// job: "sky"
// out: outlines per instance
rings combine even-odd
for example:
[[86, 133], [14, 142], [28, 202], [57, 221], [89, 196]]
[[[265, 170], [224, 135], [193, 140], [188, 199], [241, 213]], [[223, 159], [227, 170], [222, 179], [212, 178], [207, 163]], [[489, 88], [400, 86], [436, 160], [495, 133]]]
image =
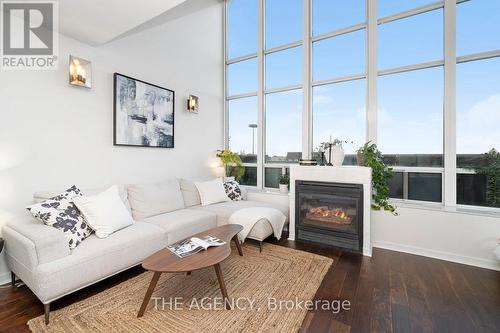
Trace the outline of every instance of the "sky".
[[[444, 75], [442, 67], [426, 69], [378, 77], [378, 137], [380, 149], [387, 154], [426, 154], [443, 152], [443, 103]], [[457, 64], [457, 153], [466, 154], [483, 153], [494, 147], [500, 151], [500, 58]], [[366, 80], [358, 80], [315, 87], [313, 91], [313, 139], [315, 147], [330, 136], [353, 142], [344, 146], [347, 153], [352, 153], [365, 142], [366, 124], [365, 118]], [[439, 9], [378, 26], [378, 70], [443, 59], [443, 9]], [[457, 55], [461, 56], [500, 49], [500, 0], [471, 0], [457, 6]], [[266, 94], [266, 155], [283, 155], [291, 151], [301, 151], [302, 90]], [[365, 58], [366, 31], [364, 29], [313, 43], [312, 70], [314, 80], [325, 80], [349, 75], [362, 74], [366, 71]], [[257, 0], [233, 0], [229, 3], [228, 20], [228, 59], [255, 53], [257, 49]], [[266, 0], [266, 49], [300, 40], [302, 35], [302, 0]], [[312, 0], [313, 20], [313, 36], [365, 22], [365, 0]], [[266, 90], [302, 83], [302, 46], [266, 55]], [[250, 153], [252, 149], [252, 129], [247, 125], [257, 122], [257, 97], [229, 101], [230, 149]], [[252, 59], [228, 65], [228, 96], [257, 91], [257, 60]], [[378, 16], [382, 17], [434, 2], [427, 0], [400, 1], [390, 0], [378, 0]]]

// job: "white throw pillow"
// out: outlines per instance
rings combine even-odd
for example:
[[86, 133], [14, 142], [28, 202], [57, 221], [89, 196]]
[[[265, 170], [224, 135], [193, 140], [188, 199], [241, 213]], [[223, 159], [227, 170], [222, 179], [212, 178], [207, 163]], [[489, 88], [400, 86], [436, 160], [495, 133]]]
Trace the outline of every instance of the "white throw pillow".
[[227, 195], [224, 187], [222, 178], [218, 178], [213, 180], [204, 182], [194, 182], [199, 192], [201, 200], [201, 205], [205, 206], [216, 203], [223, 202], [232, 201]]
[[73, 200], [74, 203], [82, 213], [84, 215], [85, 219], [95, 232], [97, 237], [101, 238], [105, 238], [117, 231], [133, 224], [133, 219], [119, 195], [118, 187], [115, 185], [105, 191], [93, 196], [85, 197], [75, 197]]

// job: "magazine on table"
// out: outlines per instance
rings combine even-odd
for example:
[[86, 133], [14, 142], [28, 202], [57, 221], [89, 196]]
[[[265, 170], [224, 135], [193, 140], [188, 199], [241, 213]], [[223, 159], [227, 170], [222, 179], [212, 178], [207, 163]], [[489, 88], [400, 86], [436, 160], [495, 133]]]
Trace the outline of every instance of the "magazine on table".
[[188, 238], [167, 246], [169, 250], [178, 256], [182, 258], [199, 252], [213, 246], [221, 246], [227, 243], [213, 236], [206, 236], [201, 238], [195, 237]]

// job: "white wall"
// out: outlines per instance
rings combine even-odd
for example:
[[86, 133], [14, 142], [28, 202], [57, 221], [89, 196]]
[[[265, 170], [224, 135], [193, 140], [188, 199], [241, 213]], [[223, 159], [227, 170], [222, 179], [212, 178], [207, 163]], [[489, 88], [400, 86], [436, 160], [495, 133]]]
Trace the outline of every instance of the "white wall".
[[[0, 208], [18, 214], [26, 214], [23, 207], [28, 204], [34, 191], [46, 189], [64, 189], [74, 184], [84, 189], [116, 183], [152, 182], [173, 177], [208, 177], [211, 173], [209, 166], [214, 163], [215, 150], [223, 147], [223, 103], [222, 4], [216, 0], [207, 0], [213, 4], [182, 17], [140, 32], [100, 47], [91, 47], [64, 36], [60, 36], [59, 71], [0, 72]], [[175, 90], [176, 95], [175, 112], [175, 149], [116, 147], [112, 146], [112, 81], [114, 71]], [[93, 85], [91, 90], [68, 85], [67, 66], [69, 53], [92, 61]], [[200, 113], [196, 115], [187, 113], [185, 104], [188, 94], [200, 96]], [[0, 258], [0, 283], [7, 273], [3, 258]]]
[[452, 212], [398, 207], [400, 215], [396, 217], [386, 212], [378, 211], [372, 211], [372, 247], [378, 247], [432, 257], [491, 269], [500, 270], [500, 265], [493, 253], [500, 236], [500, 218]]

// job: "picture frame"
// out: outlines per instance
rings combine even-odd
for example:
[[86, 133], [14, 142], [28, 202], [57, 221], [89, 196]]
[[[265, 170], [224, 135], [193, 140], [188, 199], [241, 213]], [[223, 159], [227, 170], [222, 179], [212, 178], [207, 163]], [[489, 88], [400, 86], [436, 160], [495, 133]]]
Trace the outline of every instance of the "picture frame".
[[119, 146], [161, 148], [174, 148], [175, 118], [175, 93], [173, 90], [119, 73], [114, 73], [113, 78], [113, 146]]

